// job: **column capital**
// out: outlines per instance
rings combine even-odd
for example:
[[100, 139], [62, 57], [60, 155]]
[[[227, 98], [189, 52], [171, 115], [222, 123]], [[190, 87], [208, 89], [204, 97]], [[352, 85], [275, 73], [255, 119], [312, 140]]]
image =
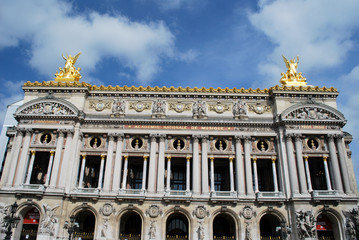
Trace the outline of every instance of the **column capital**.
[[229, 161], [232, 162], [234, 158], [234, 156], [229, 156]]
[[236, 141], [236, 142], [240, 142], [243, 138], [244, 140], [244, 136], [242, 135], [235, 135], [234, 137]]
[[144, 161], [148, 161], [147, 160], [149, 156], [147, 154], [143, 156]]
[[160, 140], [160, 141], [164, 141], [166, 137], [166, 134], [158, 134], [158, 136]]
[[123, 140], [124, 136], [124, 134], [122, 133], [117, 133], [117, 141], [122, 140]]
[[334, 139], [335, 137], [336, 139], [336, 134], [327, 134], [327, 136], [328, 140], [333, 141]]
[[83, 154], [81, 155], [84, 160], [86, 158], [86, 154]]
[[168, 161], [171, 161], [171, 155], [167, 155], [166, 157]]
[[214, 161], [214, 156], [211, 156], [209, 157], [211, 161]]
[[294, 134], [292, 133], [286, 133], [284, 136], [286, 141], [292, 141], [292, 137], [294, 137]]
[[209, 137], [208, 135], [200, 135], [202, 143], [207, 141]]
[[192, 156], [186, 156], [186, 161], [190, 161], [191, 157]]
[[123, 156], [125, 160], [128, 160], [128, 155], [125, 155]]
[[243, 136], [244, 142], [245, 143], [249, 143], [251, 140], [251, 136]]
[[156, 141], [158, 137], [158, 134], [150, 134], [149, 136], [151, 139], [151, 141]]
[[198, 142], [201, 137], [201, 135], [195, 134], [193, 135], [192, 136], [193, 140]]
[[277, 157], [276, 156], [272, 156], [271, 161], [272, 159], [273, 164], [277, 159]]
[[257, 161], [257, 157], [255, 156], [252, 157], [253, 162], [256, 162]]
[[115, 137], [119, 136], [117, 135], [119, 134], [111, 132], [107, 134], [109, 141], [114, 141]]
[[305, 161], [308, 161], [309, 157], [306, 155], [303, 156], [303, 157]]
[[31, 135], [33, 133], [33, 129], [29, 128], [25, 128], [25, 135]]
[[323, 161], [327, 161], [328, 157], [329, 156], [324, 155], [323, 157]]
[[302, 138], [302, 134], [298, 133], [295, 133], [291, 135], [295, 138], [295, 141], [300, 141]]
[[35, 155], [36, 151], [34, 150], [30, 150], [31, 154], [31, 155]]
[[102, 154], [101, 156], [101, 160], [104, 160], [106, 156], [106, 154]]
[[50, 151], [50, 155], [53, 156], [55, 152], [56, 151], [51, 150], [53, 151]]

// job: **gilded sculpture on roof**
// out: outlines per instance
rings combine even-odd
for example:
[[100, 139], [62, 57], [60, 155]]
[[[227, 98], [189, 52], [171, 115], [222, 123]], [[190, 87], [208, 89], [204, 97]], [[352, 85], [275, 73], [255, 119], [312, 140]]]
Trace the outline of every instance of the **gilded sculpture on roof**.
[[73, 57], [74, 56], [68, 55], [66, 58], [63, 54], [62, 56], [65, 61], [66, 61], [65, 64], [64, 68], [59, 67], [59, 72], [56, 72], [55, 75], [55, 81], [66, 82], [78, 82], [81, 77], [82, 77], [79, 71], [80, 71], [80, 67], [76, 69], [74, 65], [76, 62], [81, 53], [78, 53], [78, 54]]
[[285, 73], [281, 73], [282, 76], [279, 82], [283, 84], [283, 86], [303, 86], [307, 85], [306, 80], [307, 79], [302, 76], [302, 73], [297, 71], [299, 60], [299, 56], [297, 56], [297, 61], [295, 61], [295, 58], [288, 60], [286, 57], [282, 56], [287, 68], [287, 72]]

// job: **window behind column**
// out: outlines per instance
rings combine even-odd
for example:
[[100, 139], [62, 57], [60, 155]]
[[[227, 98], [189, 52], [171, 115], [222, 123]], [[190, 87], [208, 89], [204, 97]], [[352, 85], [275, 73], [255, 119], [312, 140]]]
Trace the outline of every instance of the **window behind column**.
[[48, 168], [50, 156], [50, 152], [36, 152], [32, 171], [30, 180], [30, 184], [44, 184], [46, 180], [46, 176]]

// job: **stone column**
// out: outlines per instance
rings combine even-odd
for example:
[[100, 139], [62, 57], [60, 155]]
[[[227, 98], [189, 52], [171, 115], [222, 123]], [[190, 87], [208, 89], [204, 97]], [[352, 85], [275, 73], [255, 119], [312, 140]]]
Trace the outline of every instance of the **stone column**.
[[254, 191], [255, 193], [259, 192], [258, 181], [257, 166], [257, 158], [255, 157], [253, 157], [253, 167], [254, 183]]
[[[82, 157], [81, 167], [80, 171], [80, 175], [78, 183], [78, 188], [82, 188], [84, 187], [83, 184], [84, 175], [85, 171], [86, 161], [86, 154], [83, 154]], [[90, 172], [89, 174], [91, 174]]]
[[25, 134], [24, 141], [22, 147], [21, 153], [18, 166], [17, 166], [15, 182], [15, 186], [19, 185], [24, 183], [24, 181], [26, 170], [26, 166], [28, 166], [27, 161], [28, 159], [30, 142], [32, 134], [32, 130], [31, 129], [27, 129]]
[[214, 192], [215, 191], [214, 182], [214, 157], [212, 156], [210, 157], [211, 171], [211, 175], [210, 179], [211, 187], [211, 192]]
[[341, 170], [342, 178], [343, 176], [344, 189], [346, 194], [350, 194], [353, 193], [352, 189], [353, 189], [350, 181], [348, 168], [347, 165], [347, 154], [345, 148], [344, 142], [343, 135], [338, 135], [336, 142], [339, 155], [339, 161]]
[[143, 158], [143, 166], [142, 181], [142, 190], [145, 191], [146, 189], [147, 173], [147, 160], [148, 156], [146, 155], [144, 155]]
[[276, 163], [276, 157], [272, 157], [272, 171], [273, 175], [274, 191], [277, 192], [278, 192], [278, 183], [277, 178]]
[[124, 166], [123, 173], [122, 186], [122, 190], [125, 190], [126, 188], [127, 182], [128, 166], [128, 157], [126, 154], [124, 157]]
[[156, 172], [157, 166], [157, 159], [156, 155], [157, 149], [157, 135], [155, 134], [151, 134], [150, 137], [151, 141], [150, 146], [150, 154], [149, 167], [149, 171], [148, 190], [149, 193], [154, 193], [156, 190], [156, 184], [157, 170]]
[[303, 159], [302, 150], [303, 148], [302, 143], [302, 139], [300, 134], [296, 134], [295, 136], [294, 134], [295, 140], [296, 159], [297, 162], [298, 172], [300, 188], [302, 194], [308, 193], [308, 191], [306, 183], [305, 172]]
[[305, 170], [306, 171], [307, 183], [309, 192], [312, 192], [313, 191], [312, 186], [310, 173], [308, 161], [308, 156], [304, 156]]
[[100, 168], [99, 176], [98, 189], [102, 189], [103, 185], [102, 186], [103, 182], [104, 168], [105, 163], [105, 159], [106, 155], [101, 155], [101, 159]]
[[79, 164], [80, 163], [79, 158], [80, 154], [80, 150], [82, 143], [83, 136], [81, 132], [80, 131], [80, 124], [77, 124], [75, 127], [73, 139], [73, 143], [71, 147], [71, 150], [70, 157], [67, 163], [67, 170], [69, 174], [68, 174], [66, 179], [67, 183], [65, 187], [66, 194], [67, 193], [69, 193], [72, 188], [76, 186], [76, 182], [78, 178], [78, 174]]
[[[69, 175], [67, 175], [68, 167], [68, 165], [70, 161], [72, 144], [73, 132], [72, 130], [68, 130], [67, 133], [65, 148], [63, 158], [61, 165], [61, 170], [59, 174], [59, 185], [60, 187], [64, 187], [66, 186], [67, 178], [69, 178]], [[78, 159], [77, 161], [79, 161]]]
[[234, 174], [233, 161], [234, 157], [232, 156], [230, 156], [229, 159], [229, 167], [230, 183], [230, 191], [233, 192], [235, 191], [234, 180]]
[[209, 175], [208, 166], [208, 140], [207, 142], [208, 136], [204, 135], [200, 136], [202, 137], [201, 142], [202, 140], [202, 147], [201, 151], [202, 153], [201, 157], [202, 157], [201, 161], [202, 173], [202, 194], [207, 196], [209, 192], [209, 178], [208, 173]]
[[171, 173], [171, 156], [167, 156], [167, 169], [166, 184], [166, 190], [168, 193], [171, 189], [170, 187]]
[[[186, 158], [186, 192], [190, 192], [190, 158], [192, 157], [188, 156]], [[208, 185], [207, 188], [208, 190]], [[208, 183], [208, 180], [207, 181]]]
[[235, 138], [236, 143], [235, 144], [236, 158], [235, 167], [237, 175], [236, 176], [236, 181], [237, 191], [239, 196], [243, 196], [245, 193], [245, 186], [244, 169], [244, 165], [243, 161], [242, 152], [241, 142], [242, 136], [238, 136], [239, 135], [235, 136]]
[[116, 151], [114, 167], [114, 172], [112, 184], [112, 190], [114, 191], [118, 191], [120, 188], [121, 176], [122, 158], [123, 137], [125, 135], [121, 134], [118, 134], [117, 136]]
[[57, 142], [54, 159], [53, 170], [51, 174], [50, 182], [49, 186], [52, 188], [55, 188], [57, 184], [58, 175], [60, 171], [60, 165], [62, 153], [62, 151], [64, 140], [64, 130], [62, 129], [58, 129], [58, 137]]
[[165, 157], [164, 152], [165, 154], [165, 137], [167, 137], [163, 134], [162, 133], [159, 137], [159, 151], [158, 166], [157, 185], [157, 193], [163, 193], [164, 191], [164, 179]]
[[31, 150], [31, 152], [30, 163], [29, 161], [26, 177], [25, 184], [30, 184], [31, 176], [33, 168], [33, 166], [35, 158], [36, 151], [35, 150]]
[[5, 179], [7, 187], [8, 186], [12, 186], [15, 179], [14, 179], [17, 166], [21, 145], [22, 147], [23, 133], [23, 129], [18, 129], [17, 132], [12, 149], [11, 156], [9, 160], [12, 164], [10, 165], [10, 169], [8, 173], [4, 171], [3, 173], [3, 177], [4, 179], [6, 175], [6, 179]]
[[245, 162], [246, 186], [247, 195], [252, 195], [254, 194], [253, 189], [252, 170], [251, 167], [251, 145], [250, 138], [249, 136], [245, 136], [244, 139], [244, 152]]
[[330, 162], [332, 167], [334, 180], [334, 186], [336, 190], [338, 190], [339, 193], [343, 193], [343, 187], [342, 180], [340, 172], [340, 167], [339, 167], [337, 155], [334, 140], [334, 135], [330, 134], [328, 134], [328, 141], [330, 157]]
[[113, 171], [113, 160], [114, 142], [115, 134], [111, 133], [108, 134], [109, 140], [107, 152], [106, 166], [105, 170], [104, 179], [104, 184], [103, 189], [105, 192], [109, 192], [111, 187], [111, 182]]
[[327, 190], [330, 190], [331, 192], [332, 189], [330, 176], [327, 162], [327, 158], [328, 158], [327, 156], [323, 156], [323, 159], [325, 174], [327, 186]]
[[292, 135], [289, 135], [289, 133], [286, 137], [286, 144], [287, 156], [289, 168], [289, 174], [292, 192], [292, 194], [297, 194], [299, 193], [296, 167], [294, 157], [294, 153], [292, 139]]
[[47, 171], [46, 175], [45, 186], [48, 186], [50, 178], [50, 177], [52, 170], [53, 163], [54, 157], [54, 153], [55, 153], [54, 151], [50, 151], [50, 157]]
[[193, 135], [193, 153], [192, 172], [192, 180], [193, 186], [192, 190], [194, 195], [200, 194], [201, 182], [201, 172], [199, 160], [199, 136], [197, 135]]

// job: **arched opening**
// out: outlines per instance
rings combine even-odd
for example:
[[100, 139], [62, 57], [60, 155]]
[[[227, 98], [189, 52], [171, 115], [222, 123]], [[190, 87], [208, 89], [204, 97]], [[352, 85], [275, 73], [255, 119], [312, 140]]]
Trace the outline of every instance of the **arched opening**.
[[79, 239], [81, 238], [83, 240], [94, 239], [94, 234], [96, 221], [95, 216], [90, 210], [83, 210], [76, 214], [75, 222], [79, 223], [79, 227], [75, 233], [73, 235], [74, 239]]
[[166, 240], [187, 240], [189, 235], [189, 226], [187, 218], [182, 214], [180, 213], [175, 213], [171, 215], [167, 218], [166, 225]]
[[40, 217], [40, 213], [38, 209], [33, 207], [31, 208], [25, 212], [23, 219], [21, 231], [20, 240], [36, 240], [37, 236], [38, 228]]
[[119, 239], [122, 240], [130, 239], [133, 240], [141, 240], [142, 222], [140, 215], [135, 212], [128, 212], [121, 217], [120, 224], [120, 232]]
[[335, 218], [333, 216], [322, 213], [318, 215], [317, 220], [316, 231], [317, 229], [318, 240], [333, 240], [340, 239], [339, 227], [337, 222]]
[[275, 240], [279, 240], [280, 238], [280, 234], [277, 230], [277, 227], [280, 227], [280, 219], [276, 216], [272, 214], [266, 214], [261, 218], [260, 223], [260, 235], [262, 240], [270, 240], [268, 239]]
[[234, 219], [230, 215], [223, 213], [221, 213], [214, 218], [213, 223], [213, 239], [236, 239], [236, 225]]

